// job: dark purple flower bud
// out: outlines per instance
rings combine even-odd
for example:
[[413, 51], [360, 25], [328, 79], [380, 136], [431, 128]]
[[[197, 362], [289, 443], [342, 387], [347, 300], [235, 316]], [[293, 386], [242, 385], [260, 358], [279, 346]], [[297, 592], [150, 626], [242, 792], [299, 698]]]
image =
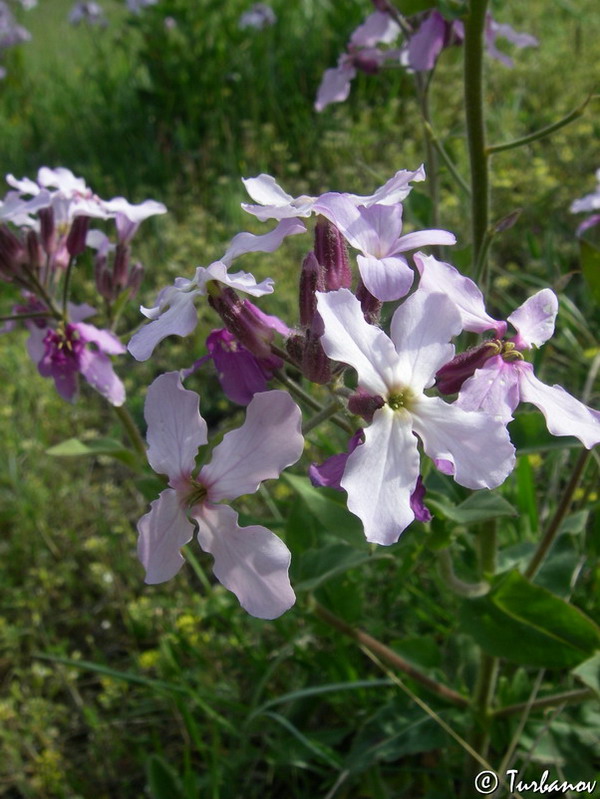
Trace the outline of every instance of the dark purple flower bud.
[[43, 247], [47, 254], [51, 254], [54, 252], [55, 244], [55, 234], [54, 213], [52, 207], [47, 207], [39, 210], [38, 214], [40, 221], [40, 236]]
[[66, 248], [70, 256], [74, 258], [81, 254], [85, 250], [86, 242], [86, 236], [88, 231], [90, 218], [81, 214], [74, 219], [68, 234], [66, 242]]
[[5, 280], [11, 280], [25, 259], [25, 249], [22, 243], [6, 225], [0, 225], [0, 271]]
[[143, 279], [144, 268], [141, 262], [136, 262], [129, 271], [129, 275], [127, 283], [127, 286], [130, 290], [129, 299], [133, 298], [139, 290]]
[[286, 350], [291, 359], [300, 366], [302, 364], [303, 356], [306, 340], [305, 335], [300, 333], [295, 333], [286, 339], [285, 346]]
[[376, 57], [368, 51], [358, 51], [352, 58], [352, 63], [355, 68], [365, 73], [365, 74], [374, 75], [380, 71], [381, 63], [381, 59]]
[[317, 290], [333, 291], [342, 288], [351, 288], [352, 274], [345, 240], [337, 227], [323, 217], [319, 217], [315, 229], [315, 247], [314, 251], [318, 262], [324, 269], [324, 289]]
[[316, 297], [316, 291], [325, 291], [324, 276], [324, 271], [314, 252], [309, 252], [303, 261], [300, 278], [299, 289], [299, 304], [300, 324], [308, 328], [311, 324], [315, 315], [317, 306]]
[[439, 369], [436, 375], [436, 388], [443, 394], [453, 394], [458, 392], [466, 380], [472, 376], [477, 369], [484, 365], [487, 360], [502, 351], [502, 343], [497, 340], [490, 340], [476, 347], [459, 354]]
[[27, 234], [26, 239], [28, 258], [29, 265], [36, 271], [41, 267], [43, 260], [43, 252], [37, 233], [31, 229]]
[[210, 293], [208, 298], [211, 305], [219, 314], [226, 327], [244, 347], [259, 358], [271, 358], [271, 344], [275, 331], [289, 333], [288, 328], [277, 318], [263, 313], [248, 300], [241, 300], [235, 292], [228, 287], [224, 287], [217, 293]]
[[379, 320], [382, 306], [382, 302], [372, 295], [368, 290], [360, 278], [356, 291], [356, 297], [360, 302], [364, 317], [367, 322], [371, 324], [377, 324]]
[[410, 498], [410, 506], [414, 513], [416, 521], [427, 522], [431, 521], [432, 517], [431, 513], [424, 503], [424, 499], [426, 491], [421, 475], [419, 474], [415, 488]]
[[115, 287], [120, 290], [124, 288], [127, 284], [127, 279], [128, 275], [130, 251], [128, 246], [118, 243], [115, 252], [113, 267], [113, 282]]
[[308, 473], [310, 480], [315, 487], [329, 487], [338, 490], [342, 490], [340, 483], [344, 472], [349, 455], [361, 444], [364, 442], [364, 434], [362, 429], [358, 429], [349, 440], [346, 452], [337, 454], [329, 457], [321, 464], [311, 464]]
[[370, 423], [376, 410], [382, 407], [385, 403], [382, 397], [371, 395], [363, 389], [359, 388], [354, 394], [349, 397], [348, 404], [348, 410], [353, 414], [360, 416]]
[[309, 329], [306, 334], [305, 344], [302, 361], [302, 371], [306, 378], [315, 383], [320, 384], [327, 384], [331, 379], [331, 361], [323, 349], [320, 339], [320, 335]]

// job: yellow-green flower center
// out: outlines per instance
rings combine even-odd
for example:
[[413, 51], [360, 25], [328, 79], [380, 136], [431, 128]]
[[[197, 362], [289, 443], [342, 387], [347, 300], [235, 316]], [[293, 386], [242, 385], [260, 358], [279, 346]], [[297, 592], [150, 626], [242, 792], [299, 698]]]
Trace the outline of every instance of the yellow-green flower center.
[[395, 411], [410, 410], [414, 402], [414, 394], [410, 388], [403, 387], [399, 389], [395, 389], [387, 396], [387, 403], [391, 409]]
[[204, 485], [192, 479], [190, 490], [186, 497], [186, 505], [190, 508], [203, 502], [207, 495], [207, 490]]

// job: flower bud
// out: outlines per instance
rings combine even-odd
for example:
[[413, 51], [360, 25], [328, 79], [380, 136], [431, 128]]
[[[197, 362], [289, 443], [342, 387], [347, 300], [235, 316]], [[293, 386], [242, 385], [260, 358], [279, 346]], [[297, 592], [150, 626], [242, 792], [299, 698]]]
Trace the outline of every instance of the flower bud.
[[300, 323], [305, 327], [310, 327], [317, 309], [316, 291], [324, 291], [325, 289], [323, 269], [314, 252], [309, 252], [303, 261], [300, 278], [299, 289], [299, 303]]
[[370, 324], [377, 324], [379, 320], [382, 306], [382, 302], [372, 295], [368, 290], [360, 278], [356, 291], [356, 297], [360, 302], [365, 320]]
[[116, 248], [113, 266], [113, 281], [114, 285], [118, 290], [122, 289], [127, 285], [127, 281], [129, 266], [129, 259], [130, 251], [128, 246], [119, 243]]
[[371, 395], [363, 389], [359, 388], [356, 393], [350, 396], [348, 402], [348, 409], [351, 413], [363, 417], [368, 423], [372, 422], [375, 411], [382, 407], [385, 403], [382, 397]]
[[43, 247], [47, 254], [51, 254], [54, 252], [55, 244], [55, 232], [54, 213], [52, 207], [47, 207], [39, 210], [38, 214], [40, 221], [40, 236]]
[[86, 242], [86, 236], [88, 231], [90, 219], [88, 216], [81, 215], [76, 217], [73, 221], [66, 240], [66, 248], [71, 258], [77, 257], [85, 250]]
[[288, 337], [285, 343], [285, 347], [288, 354], [294, 362], [300, 366], [302, 363], [306, 339], [304, 334], [300, 333], [295, 333]]
[[129, 275], [127, 283], [127, 286], [130, 290], [129, 299], [133, 298], [138, 292], [142, 282], [144, 272], [144, 268], [141, 262], [136, 262], [129, 271]]
[[229, 287], [224, 287], [217, 293], [212, 293], [208, 295], [209, 304], [217, 311], [227, 328], [245, 348], [258, 357], [268, 358], [271, 354], [270, 344], [274, 335], [273, 327], [266, 324], [249, 301], [240, 299], [238, 295]]
[[6, 225], [0, 225], [0, 271], [5, 280], [11, 280], [17, 271], [25, 256], [25, 250], [22, 243]]
[[311, 381], [318, 384], [327, 384], [331, 379], [331, 361], [323, 349], [319, 336], [309, 328], [306, 334], [305, 344], [302, 361], [302, 371], [305, 377]]
[[455, 356], [451, 361], [440, 368], [436, 374], [436, 388], [443, 394], [453, 394], [458, 392], [466, 380], [472, 376], [477, 369], [484, 365], [488, 359], [500, 353], [502, 349], [502, 343], [496, 340], [489, 340], [479, 346], [466, 351]]
[[318, 262], [324, 270], [324, 290], [333, 291], [342, 288], [350, 288], [352, 280], [352, 274], [346, 244], [342, 235], [335, 225], [320, 216], [315, 227], [315, 247], [314, 251]]
[[40, 269], [43, 261], [43, 253], [37, 233], [31, 229], [27, 234], [26, 239], [28, 257], [29, 265], [36, 271]]

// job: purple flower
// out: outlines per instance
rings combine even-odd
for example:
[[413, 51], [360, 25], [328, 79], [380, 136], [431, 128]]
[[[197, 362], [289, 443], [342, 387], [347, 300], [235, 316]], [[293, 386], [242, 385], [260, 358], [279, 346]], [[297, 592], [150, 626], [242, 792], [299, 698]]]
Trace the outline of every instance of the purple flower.
[[317, 307], [326, 328], [321, 340], [328, 357], [354, 367], [358, 376], [358, 386], [372, 395], [381, 397], [384, 403], [374, 414], [372, 424], [364, 431], [365, 441], [348, 458], [340, 485], [348, 493], [348, 508], [363, 521], [367, 541], [390, 545], [415, 518], [416, 511], [411, 499], [417, 490], [420, 467], [417, 436], [429, 458], [449, 461], [453, 465], [455, 481], [469, 488], [493, 488], [502, 483], [514, 466], [514, 451], [505, 426], [481, 413], [472, 413], [424, 392], [433, 385], [436, 371], [453, 356], [454, 349], [448, 340], [462, 329], [461, 317], [450, 300], [441, 294], [413, 293], [395, 313], [391, 325], [391, 339], [364, 319], [359, 301], [345, 288], [335, 292], [319, 294]]
[[[582, 198], [576, 200], [571, 204], [570, 209], [571, 213], [594, 212], [600, 211], [600, 168], [596, 172], [597, 187], [595, 191], [586, 195]], [[579, 236], [588, 229], [600, 223], [600, 214], [595, 213], [579, 225], [577, 229], [577, 235]]]
[[69, 23], [76, 25], [83, 23], [94, 25], [101, 25], [105, 26], [107, 23], [103, 9], [97, 2], [78, 2], [73, 5], [69, 14]]
[[184, 562], [180, 549], [192, 539], [196, 522], [198, 541], [202, 549], [214, 556], [214, 574], [224, 586], [235, 594], [246, 611], [259, 618], [272, 619], [289, 609], [296, 599], [288, 578], [290, 554], [284, 543], [265, 527], [255, 525], [242, 528], [238, 525], [238, 515], [231, 507], [219, 503], [257, 491], [263, 480], [275, 477], [300, 457], [303, 447], [300, 410], [284, 391], [271, 391], [255, 395], [248, 407], [244, 425], [228, 433], [213, 452], [211, 461], [194, 474], [196, 453], [207, 441], [207, 426], [199, 411], [199, 398], [196, 393], [183, 388], [179, 373], [171, 372], [158, 377], [149, 387], [145, 405], [149, 462], [156, 473], [168, 475], [169, 485], [151, 505], [151, 511], [139, 520], [138, 555], [146, 570], [146, 582], [152, 584], [168, 580], [179, 571]]
[[258, 30], [262, 30], [275, 24], [277, 19], [274, 10], [268, 5], [260, 2], [255, 4], [241, 15], [238, 22], [238, 26], [240, 30], [251, 28]]

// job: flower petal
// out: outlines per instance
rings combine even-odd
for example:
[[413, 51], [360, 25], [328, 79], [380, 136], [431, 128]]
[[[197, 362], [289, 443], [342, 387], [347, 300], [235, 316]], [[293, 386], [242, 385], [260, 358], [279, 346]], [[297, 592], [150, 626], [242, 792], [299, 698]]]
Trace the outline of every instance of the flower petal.
[[577, 437], [588, 450], [600, 441], [600, 412], [591, 409], [579, 401], [567, 392], [559, 385], [549, 386], [540, 381], [534, 374], [531, 364], [519, 363], [521, 400], [530, 402], [541, 410], [546, 420], [548, 429], [552, 435], [559, 436], [571, 435]]
[[439, 245], [452, 245], [456, 243], [456, 237], [450, 232], [438, 229], [425, 229], [427, 230], [417, 231], [402, 236], [397, 240], [395, 248], [396, 253], [414, 250], [424, 246]]
[[416, 439], [412, 432], [409, 414], [395, 412], [387, 405], [375, 412], [373, 422], [364, 432], [365, 441], [349, 456], [341, 483], [348, 495], [348, 509], [362, 520], [367, 541], [387, 545], [395, 543], [404, 529], [414, 520], [415, 515], [411, 505], [411, 497], [415, 489], [419, 473], [419, 457]]
[[382, 301], [393, 301], [405, 296], [409, 292], [414, 280], [414, 273], [402, 256], [396, 256], [379, 259], [370, 256], [358, 255], [357, 262], [362, 280], [367, 289], [373, 296]]
[[464, 383], [460, 390], [456, 405], [467, 411], [482, 411], [491, 417], [506, 424], [512, 420], [514, 411], [521, 400], [519, 385], [519, 372], [514, 362], [510, 363], [505, 362], [501, 356], [493, 356]]
[[197, 284], [199, 293], [203, 295], [206, 294], [206, 284], [210, 281], [216, 281], [228, 286], [233, 289], [249, 294], [256, 297], [262, 296], [273, 292], [273, 282], [272, 278], [266, 278], [258, 284], [253, 274], [240, 271], [232, 274], [228, 272], [227, 265], [221, 261], [216, 261], [209, 265], [209, 267], [197, 267], [194, 282]]
[[[81, 352], [79, 358], [79, 370], [89, 384], [110, 402], [115, 407], [121, 406], [125, 402], [126, 394], [124, 385], [113, 369], [112, 362], [102, 351], [93, 351], [86, 347]], [[77, 327], [83, 326], [80, 322]]]
[[285, 544], [267, 528], [255, 525], [241, 528], [238, 524], [238, 514], [227, 505], [213, 505], [207, 503], [192, 508], [192, 515], [198, 523], [197, 538], [202, 549], [214, 556], [213, 572], [221, 584], [235, 595], [244, 609], [253, 616], [265, 619], [274, 619], [290, 608], [295, 603], [295, 596], [288, 577], [291, 556]]
[[343, 58], [337, 67], [327, 69], [324, 73], [322, 80], [317, 92], [317, 96], [314, 107], [317, 112], [323, 111], [329, 104], [339, 102], [344, 102], [349, 96], [352, 81], [356, 75], [356, 70], [352, 65], [351, 61]]
[[161, 583], [173, 577], [180, 569], [185, 561], [179, 550], [193, 538], [194, 527], [182, 510], [176, 492], [171, 489], [166, 489], [151, 504], [151, 510], [139, 520], [137, 527], [139, 534], [137, 549], [138, 558], [146, 569], [145, 582], [149, 584]]
[[374, 204], [387, 205], [392, 205], [402, 202], [408, 195], [413, 188], [408, 184], [412, 181], [416, 182], [425, 180], [425, 171], [422, 164], [416, 171], [400, 170], [382, 186], [377, 189], [372, 195], [366, 196], [344, 193], [344, 196], [352, 201], [355, 205], [368, 207]]
[[80, 333], [82, 340], [96, 345], [100, 351], [108, 355], [116, 355], [124, 353], [127, 350], [114, 333], [108, 330], [100, 329], [88, 323], [78, 322], [72, 326], [77, 329]]
[[437, 397], [422, 396], [412, 412], [414, 430], [422, 440], [425, 452], [432, 460], [446, 460], [454, 464], [454, 479], [460, 484], [471, 489], [494, 488], [503, 482], [515, 466], [515, 451], [504, 424], [482, 413], [466, 411], [454, 404], [449, 404]]
[[387, 12], [375, 11], [368, 16], [360, 26], [355, 29], [350, 39], [350, 44], [359, 47], [372, 47], [379, 43], [389, 44], [393, 43], [400, 33], [400, 26]]
[[252, 205], [245, 203], [241, 204], [243, 209], [257, 217], [261, 222], [271, 218], [278, 219], [297, 217], [309, 217], [312, 213], [312, 207], [314, 203], [314, 198], [305, 195], [295, 198], [283, 191], [272, 176], [263, 173], [254, 178], [242, 179], [248, 194], [259, 205]]
[[233, 260], [243, 254], [251, 252], [272, 252], [279, 248], [286, 236], [301, 234], [307, 231], [305, 225], [297, 219], [284, 219], [271, 231], [264, 234], [258, 235], [247, 232], [241, 232], [234, 237], [220, 261], [229, 267]]
[[248, 406], [245, 421], [241, 427], [226, 434], [214, 451], [210, 463], [202, 468], [198, 479], [207, 487], [210, 502], [217, 502], [223, 499], [233, 499], [239, 496], [255, 492], [263, 480], [276, 477], [287, 467], [296, 462], [302, 453], [304, 441], [301, 432], [301, 411], [285, 391], [276, 390], [256, 394]]
[[198, 323], [197, 314], [194, 304], [195, 290], [183, 292], [178, 290], [174, 287], [168, 287], [174, 289], [170, 297], [168, 308], [157, 316], [154, 320], [140, 328], [132, 337], [127, 346], [130, 353], [137, 361], [145, 361], [151, 356], [156, 346], [165, 338], [170, 335], [176, 335], [184, 337], [192, 333]]
[[444, 364], [451, 360], [454, 354], [454, 346], [448, 342], [461, 331], [462, 325], [459, 313], [451, 301], [443, 294], [429, 294], [416, 290], [396, 311], [392, 319], [390, 335], [397, 352], [399, 374], [401, 374], [403, 383], [418, 391], [433, 384], [437, 370]]
[[396, 371], [397, 355], [393, 345], [383, 331], [365, 321], [359, 301], [348, 289], [340, 289], [336, 291], [325, 293], [317, 292], [318, 310], [324, 323], [325, 331], [321, 338], [321, 342], [325, 351], [330, 358], [349, 365], [357, 371], [359, 384], [371, 394], [383, 396], [387, 395], [389, 386], [393, 384]]
[[538, 292], [527, 300], [509, 316], [508, 320], [519, 333], [514, 342], [518, 349], [530, 348], [534, 346], [539, 347], [549, 339], [554, 334], [555, 321], [558, 311], [558, 299], [551, 289], [546, 288]]
[[171, 372], [159, 375], [148, 388], [145, 404], [144, 414], [147, 424], [148, 460], [154, 471], [168, 476], [172, 486], [180, 480], [187, 480], [194, 468], [195, 460], [199, 447], [207, 443], [207, 426], [199, 411], [199, 396], [194, 392], [183, 388], [179, 372]]

